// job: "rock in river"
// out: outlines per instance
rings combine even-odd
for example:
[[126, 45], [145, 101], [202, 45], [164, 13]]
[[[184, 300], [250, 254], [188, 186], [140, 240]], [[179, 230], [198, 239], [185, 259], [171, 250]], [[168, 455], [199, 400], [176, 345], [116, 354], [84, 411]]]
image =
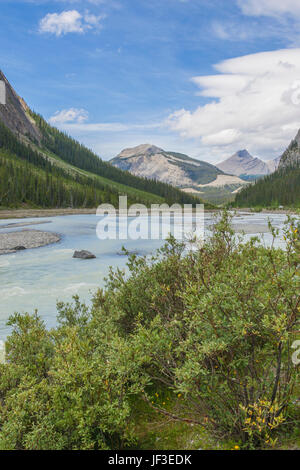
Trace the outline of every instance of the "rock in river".
[[96, 257], [95, 255], [88, 251], [84, 250], [80, 251], [75, 251], [73, 257], [73, 258], [86, 259], [95, 259]]

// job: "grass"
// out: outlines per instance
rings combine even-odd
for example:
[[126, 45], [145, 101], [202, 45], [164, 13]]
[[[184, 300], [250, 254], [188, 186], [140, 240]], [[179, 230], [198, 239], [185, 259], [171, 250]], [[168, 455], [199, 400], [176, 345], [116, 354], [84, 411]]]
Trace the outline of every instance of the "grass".
[[[135, 434], [137, 435], [138, 441], [136, 448], [142, 450], [192, 450], [213, 448], [214, 443], [211, 440], [207, 432], [203, 427], [172, 420], [150, 408], [150, 406], [138, 398], [134, 403], [134, 410]], [[169, 411], [178, 406], [175, 399], [168, 406]]]
[[[42, 154], [50, 160], [54, 164], [68, 171], [72, 174], [79, 174], [97, 180], [109, 189], [110, 188], [115, 190], [122, 194], [125, 193], [134, 197], [138, 197], [151, 203], [163, 203], [165, 199], [157, 195], [128, 186], [108, 179], [85, 170], [80, 169], [68, 163], [63, 160], [58, 156], [47, 149], [43, 148]], [[33, 149], [41, 154], [41, 150], [37, 145], [32, 145]]]
[[[174, 420], [158, 412], [145, 401], [134, 396], [132, 406], [133, 411], [132, 420], [134, 424], [134, 432], [137, 437], [137, 443], [134, 449], [145, 450], [237, 450], [242, 447], [241, 442], [237, 439], [225, 436], [221, 439], [212, 434], [212, 432], [204, 426], [186, 423]], [[158, 406], [175, 415], [180, 415], [180, 410], [184, 410], [183, 416], [188, 417], [186, 410], [190, 410], [190, 403], [186, 401], [183, 395], [178, 395], [164, 387], [158, 388], [152, 387], [147, 391], [154, 407]], [[293, 408], [291, 415], [286, 421], [286, 426], [283, 426], [283, 430], [278, 434], [274, 450], [300, 450], [300, 429], [297, 425], [300, 421], [300, 400], [299, 405]], [[300, 393], [300, 383], [294, 391], [294, 400], [299, 399]]]
[[[133, 417], [135, 424], [135, 431], [138, 441], [135, 449], [144, 450], [233, 450], [236, 446], [240, 447], [240, 443], [230, 439], [219, 440], [210, 433], [204, 426], [175, 421], [159, 413], [152, 409], [144, 402], [140, 400], [134, 401], [135, 411], [135, 416]], [[169, 404], [168, 411], [176, 411], [182, 405], [188, 407], [190, 403], [185, 403], [174, 398]]]
[[[139, 199], [149, 204], [161, 204], [166, 201], [160, 196], [137, 189], [115, 182], [103, 177], [94, 174], [84, 170], [79, 169], [65, 162], [58, 157], [47, 150], [43, 150], [44, 157], [49, 159], [51, 163], [73, 175], [79, 174], [90, 179], [99, 181], [102, 185], [108, 189], [111, 189], [120, 194], [126, 194], [130, 197]], [[44, 176], [45, 172], [31, 163], [23, 160], [7, 151], [0, 150], [0, 155], [7, 160], [13, 161], [19, 168], [26, 166], [33, 174], [40, 176]], [[41, 153], [41, 150], [35, 146], [34, 150]], [[72, 181], [66, 181], [67, 185], [72, 185]], [[37, 208], [39, 207], [31, 205], [27, 208]], [[74, 180], [74, 184], [77, 184]]]
[[[134, 401], [134, 415], [133, 417], [135, 434], [137, 435], [138, 441], [135, 448], [141, 450], [237, 450], [242, 447], [240, 442], [231, 438], [218, 439], [204, 426], [196, 425], [175, 421], [151, 409], [149, 405], [139, 399]], [[288, 422], [286, 432], [282, 432], [278, 435], [278, 439], [275, 446], [276, 450], [300, 450], [300, 430], [298, 426], [289, 427]], [[188, 407], [190, 403], [185, 403], [173, 398], [167, 407], [168, 411], [178, 411], [178, 407], [183, 406]], [[298, 416], [298, 423], [300, 419], [300, 407], [299, 405]]]

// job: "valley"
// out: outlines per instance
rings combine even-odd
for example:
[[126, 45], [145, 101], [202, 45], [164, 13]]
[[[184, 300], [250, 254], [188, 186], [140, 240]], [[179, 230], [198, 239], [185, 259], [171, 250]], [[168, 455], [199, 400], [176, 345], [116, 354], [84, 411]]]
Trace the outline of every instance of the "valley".
[[110, 464], [155, 469], [168, 464], [200, 469], [205, 455], [227, 457], [271, 456], [270, 450], [300, 451], [300, 94], [299, 1], [259, 0], [206, 1], [202, 0], [2, 0], [0, 25], [0, 451], [27, 456], [48, 457], [40, 451], [61, 451], [72, 457], [97, 458], [104, 469]]

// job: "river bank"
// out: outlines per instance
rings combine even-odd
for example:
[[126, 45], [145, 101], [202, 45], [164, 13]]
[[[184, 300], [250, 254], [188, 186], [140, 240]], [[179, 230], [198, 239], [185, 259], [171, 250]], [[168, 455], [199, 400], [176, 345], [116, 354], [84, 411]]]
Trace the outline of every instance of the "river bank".
[[231, 210], [238, 212], [253, 214], [257, 213], [268, 214], [276, 214], [281, 215], [279, 214], [294, 215], [299, 215], [299, 210], [286, 208], [287, 209], [270, 209], [268, 208], [257, 210], [249, 208], [235, 208]]
[[[38, 218], [43, 218], [60, 216], [73, 215], [87, 215], [96, 214], [97, 208], [86, 208], [88, 209], [80, 208], [75, 209], [73, 208], [67, 208], [45, 209], [0, 209], [0, 220], [7, 219], [15, 219]], [[282, 214], [299, 215], [299, 211], [291, 209], [262, 209], [256, 213], [271, 214]], [[232, 210], [238, 213], [245, 213], [254, 214], [256, 211], [250, 208], [240, 208]], [[217, 209], [212, 209], [206, 210], [205, 208], [205, 213], [213, 213], [222, 210], [221, 208]]]
[[[37, 218], [44, 218], [60, 216], [75, 215], [95, 215], [97, 211], [97, 208], [87, 209], [82, 208], [74, 209], [70, 208], [66, 209], [62, 208], [55, 209], [0, 209], [0, 220], [7, 219], [14, 219]], [[212, 209], [206, 210], [205, 208], [206, 213], [217, 212], [221, 209]], [[120, 210], [116, 209], [116, 214], [118, 214]]]
[[3, 219], [33, 218], [46, 217], [50, 217], [70, 215], [96, 214], [96, 208], [88, 209], [80, 208], [82, 209], [64, 208], [58, 208], [56, 209], [0, 209], [0, 220]]

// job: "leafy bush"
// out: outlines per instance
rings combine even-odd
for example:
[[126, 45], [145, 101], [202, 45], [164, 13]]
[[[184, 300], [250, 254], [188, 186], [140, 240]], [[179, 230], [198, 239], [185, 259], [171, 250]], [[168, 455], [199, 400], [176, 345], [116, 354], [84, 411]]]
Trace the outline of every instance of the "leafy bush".
[[0, 374], [1, 419], [0, 449], [98, 449], [123, 448], [133, 442], [129, 422], [130, 408], [127, 397], [124, 393], [124, 387], [130, 392], [130, 385], [126, 384], [126, 377], [122, 377], [118, 358], [118, 374], [115, 373], [115, 358], [113, 354], [115, 340], [113, 334], [109, 339], [109, 349], [106, 336], [98, 331], [97, 342], [89, 331], [87, 310], [77, 299], [75, 307], [61, 306], [60, 318], [63, 325], [48, 333], [38, 316], [15, 316], [9, 321], [15, 328], [7, 343], [7, 364], [1, 365]]
[[[185, 396], [189, 409], [172, 418], [205, 424], [218, 436], [235, 435], [247, 446], [259, 446], [273, 442], [272, 437], [276, 428], [282, 426], [293, 392], [296, 379], [296, 369], [291, 363], [290, 347], [299, 324], [299, 232], [294, 222], [290, 221], [285, 236], [288, 243], [287, 251], [261, 247], [256, 238], [245, 244], [235, 239], [227, 215], [215, 226], [213, 236], [203, 248], [183, 256], [183, 247], [173, 240], [160, 253], [154, 264], [143, 259], [130, 258], [131, 277], [127, 280], [118, 272], [111, 276], [107, 293], [98, 295], [98, 303], [105, 315], [112, 317], [120, 333], [125, 336], [130, 334], [135, 350], [135, 355], [143, 365], [140, 374], [141, 387], [145, 389], [144, 398], [151, 405], [153, 398], [153, 385], [166, 387]], [[248, 425], [248, 419], [263, 402], [264, 406], [262, 421], [255, 432]], [[160, 412], [171, 416], [163, 407], [156, 407]], [[151, 388], [148, 394], [146, 384]]]
[[59, 305], [58, 327], [48, 332], [37, 315], [16, 315], [9, 320], [14, 329], [6, 345], [7, 363], [0, 368], [0, 447], [4, 449], [117, 449], [138, 445], [134, 431], [140, 403], [170, 419], [203, 426], [217, 439], [233, 439], [246, 448], [260, 448], [274, 444], [282, 429], [290, 429], [300, 417], [292, 398], [295, 392], [297, 368], [291, 362], [291, 344], [299, 331], [300, 291], [299, 260], [300, 247], [299, 228], [293, 220], [289, 220], [285, 234], [287, 249], [264, 248], [256, 238], [247, 243], [241, 243], [231, 230], [229, 216], [225, 213], [214, 228], [210, 240], [196, 250], [188, 252], [172, 238], [152, 259], [129, 256], [129, 276], [119, 270], [111, 271], [105, 291], [99, 290], [93, 300], [93, 308], [87, 309], [76, 297], [74, 305]]

